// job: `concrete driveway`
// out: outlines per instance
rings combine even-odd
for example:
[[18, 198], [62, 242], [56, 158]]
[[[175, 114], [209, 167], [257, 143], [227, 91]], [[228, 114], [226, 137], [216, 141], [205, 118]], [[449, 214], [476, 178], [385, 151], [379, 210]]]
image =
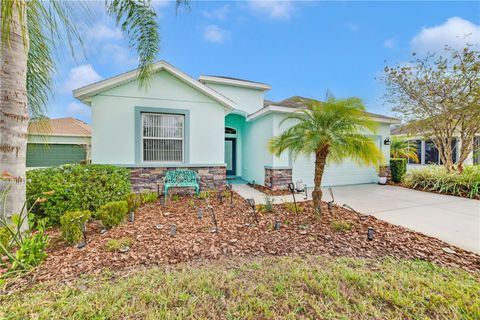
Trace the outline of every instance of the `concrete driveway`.
[[[346, 203], [357, 211], [372, 215], [382, 220], [408, 228], [442, 240], [448, 243], [469, 251], [480, 253], [480, 201], [451, 196], [413, 190], [399, 187], [370, 184], [338, 187], [332, 187], [336, 203], [342, 205]], [[323, 201], [331, 201], [328, 189], [324, 189]]]

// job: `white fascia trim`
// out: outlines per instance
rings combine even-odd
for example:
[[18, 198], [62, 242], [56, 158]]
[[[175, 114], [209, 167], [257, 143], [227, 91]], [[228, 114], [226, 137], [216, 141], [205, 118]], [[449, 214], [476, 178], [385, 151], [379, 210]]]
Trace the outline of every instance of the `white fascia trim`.
[[[188, 75], [164, 61], [161, 61], [154, 64], [153, 68], [155, 73], [164, 69], [179, 79], [208, 96], [222, 105], [228, 110], [232, 110], [235, 109], [235, 103], [226, 97], [224, 96], [200, 82], [195, 80]], [[90, 85], [73, 90], [73, 96], [86, 104], [90, 105], [91, 97], [101, 92], [129, 81], [132, 81], [136, 79], [139, 73], [139, 68]]]
[[[250, 121], [262, 116], [271, 112], [290, 113], [296, 112], [297, 111], [301, 109], [299, 109], [281, 106], [270, 105], [268, 106], [263, 108], [251, 114], [247, 117], [247, 121]], [[400, 120], [396, 119], [387, 119], [374, 116], [370, 118], [375, 121], [383, 123], [396, 124], [400, 123]]]
[[199, 81], [203, 83], [214, 83], [228, 85], [236, 86], [241, 87], [261, 90], [265, 91], [271, 89], [271, 86], [266, 84], [256, 83], [248, 81], [237, 80], [233, 79], [228, 79], [219, 77], [205, 76], [199, 76]]

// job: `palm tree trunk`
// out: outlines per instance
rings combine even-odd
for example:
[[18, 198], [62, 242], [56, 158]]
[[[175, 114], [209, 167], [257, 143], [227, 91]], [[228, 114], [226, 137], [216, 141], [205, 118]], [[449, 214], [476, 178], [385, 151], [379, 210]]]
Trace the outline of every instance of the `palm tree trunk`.
[[315, 213], [321, 217], [321, 203], [322, 195], [321, 186], [321, 182], [325, 167], [326, 163], [326, 159], [330, 148], [326, 146], [316, 152], [315, 157], [316, 157], [315, 162], [314, 190], [312, 193], [313, 202]]
[[[26, 197], [26, 187], [25, 183], [27, 134], [29, 116], [27, 107], [28, 102], [26, 86], [27, 74], [28, 34], [26, 26], [26, 1], [19, 1], [20, 7], [25, 9], [19, 11], [18, 7], [14, 5], [11, 20], [6, 22], [10, 25], [9, 41], [1, 43], [0, 52], [0, 175], [0, 190], [9, 189], [6, 199], [0, 201], [1, 208], [6, 207], [6, 211], [0, 210], [0, 214], [5, 214], [9, 216], [20, 213]], [[4, 38], [0, 30], [0, 39]], [[0, 16], [0, 22], [5, 17]]]

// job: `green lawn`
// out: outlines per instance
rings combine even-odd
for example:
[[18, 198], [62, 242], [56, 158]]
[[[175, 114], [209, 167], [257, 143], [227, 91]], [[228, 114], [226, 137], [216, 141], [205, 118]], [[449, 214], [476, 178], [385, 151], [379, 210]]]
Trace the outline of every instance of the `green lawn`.
[[480, 282], [471, 275], [459, 269], [447, 269], [424, 262], [387, 260], [377, 261], [343, 258], [337, 259], [318, 257], [298, 258], [279, 257], [223, 262], [209, 262], [199, 266], [181, 266], [169, 271], [157, 268], [122, 275], [105, 272], [98, 276], [83, 277], [74, 284], [47, 283], [7, 296], [0, 296], [0, 319], [7, 319], [123, 319], [127, 318], [142, 319], [283, 319], [313, 318], [330, 319], [480, 319]]

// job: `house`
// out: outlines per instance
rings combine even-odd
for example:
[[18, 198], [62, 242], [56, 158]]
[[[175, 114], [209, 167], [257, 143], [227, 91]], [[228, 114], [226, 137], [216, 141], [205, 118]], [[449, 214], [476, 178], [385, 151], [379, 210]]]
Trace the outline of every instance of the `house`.
[[[391, 135], [395, 137], [400, 137], [408, 139], [416, 150], [419, 163], [409, 159], [409, 168], [413, 168], [428, 165], [435, 165], [442, 164], [438, 150], [431, 139], [416, 135], [412, 130], [406, 127], [399, 126], [391, 129]], [[480, 133], [474, 137], [472, 142], [474, 151], [470, 153], [466, 160], [463, 163], [467, 165], [476, 165], [480, 164]], [[457, 135], [452, 142], [452, 161], [455, 163], [460, 153], [460, 145], [461, 141]]]
[[28, 133], [26, 163], [26, 167], [46, 167], [60, 165], [70, 163], [78, 163], [83, 160], [88, 160], [90, 156], [91, 134], [91, 129], [87, 124], [80, 120], [69, 117], [65, 118], [36, 120], [30, 121], [28, 128]]
[[[245, 181], [262, 184], [275, 189], [284, 188], [287, 183], [301, 180], [308, 185], [313, 186], [314, 159], [306, 157], [292, 158], [287, 152], [276, 158], [267, 149], [268, 139], [281, 133], [289, 124], [280, 125], [281, 120], [304, 105], [292, 98], [277, 102], [265, 100], [265, 93], [272, 88], [268, 84], [234, 78], [217, 76], [200, 76], [198, 81], [163, 60], [154, 65], [155, 74], [146, 88], [140, 88], [137, 79], [138, 69], [74, 90], [74, 96], [92, 108], [92, 163], [111, 164], [131, 168], [131, 180], [135, 189], [157, 189], [157, 184], [162, 182], [166, 171], [178, 168], [189, 168], [199, 173], [202, 188], [217, 188], [224, 185], [227, 177], [237, 177]], [[366, 183], [377, 183], [376, 168], [359, 166], [349, 160], [341, 165], [328, 165], [322, 182], [324, 186]], [[385, 142], [390, 135], [390, 125], [399, 122], [395, 119], [375, 114], [369, 115], [381, 125], [378, 133], [368, 133], [378, 144], [387, 159], [389, 158], [389, 145]]]

